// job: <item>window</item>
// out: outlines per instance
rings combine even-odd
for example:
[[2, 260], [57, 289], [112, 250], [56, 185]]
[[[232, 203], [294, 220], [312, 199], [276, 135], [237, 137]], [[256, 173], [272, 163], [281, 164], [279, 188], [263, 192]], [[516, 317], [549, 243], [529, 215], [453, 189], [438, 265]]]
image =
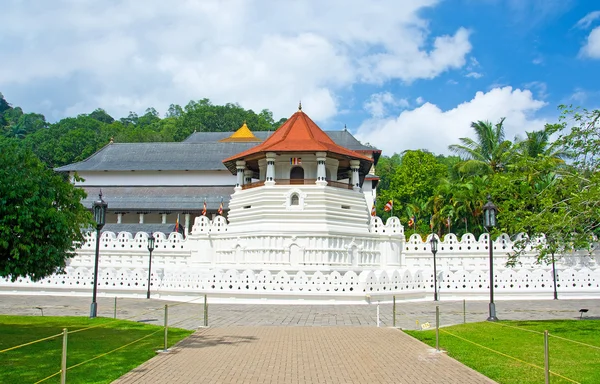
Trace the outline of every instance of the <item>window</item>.
[[290, 205], [295, 206], [299, 205], [299, 198], [298, 194], [293, 194], [291, 197], [290, 201]]

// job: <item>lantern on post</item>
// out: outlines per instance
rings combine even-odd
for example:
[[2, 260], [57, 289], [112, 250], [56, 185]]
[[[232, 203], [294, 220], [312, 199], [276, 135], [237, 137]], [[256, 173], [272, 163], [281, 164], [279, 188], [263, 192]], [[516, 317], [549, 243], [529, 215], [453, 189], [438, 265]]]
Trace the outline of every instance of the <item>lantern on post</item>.
[[152, 254], [153, 251], [155, 247], [155, 238], [152, 232], [148, 238], [148, 243], [147, 247], [149, 252], [149, 265], [148, 272], [147, 293], [147, 299], [151, 298], [150, 297], [151, 276]]
[[496, 226], [496, 218], [497, 208], [491, 200], [491, 196], [489, 195], [487, 196], [488, 202], [483, 206], [484, 218], [484, 225], [488, 232], [489, 263], [490, 271], [490, 292], [489, 315], [486, 321], [497, 321], [494, 299], [494, 284], [493, 261], [493, 244], [491, 234], [491, 229]]
[[101, 230], [104, 226], [106, 221], [106, 214], [108, 205], [102, 198], [102, 192], [100, 189], [99, 195], [99, 199], [94, 202], [92, 207], [95, 221], [96, 221], [96, 238], [95, 261], [94, 265], [93, 288], [93, 294], [91, 306], [90, 311], [90, 318], [95, 318], [97, 315], [97, 304], [96, 300], [98, 283], [97, 280], [98, 274], [99, 252]]
[[437, 277], [436, 260], [436, 256], [438, 249], [437, 250], [438, 244], [438, 240], [435, 234], [433, 233], [431, 234], [430, 243], [431, 251], [433, 255], [434, 280], [434, 301], [438, 301], [437, 284]]

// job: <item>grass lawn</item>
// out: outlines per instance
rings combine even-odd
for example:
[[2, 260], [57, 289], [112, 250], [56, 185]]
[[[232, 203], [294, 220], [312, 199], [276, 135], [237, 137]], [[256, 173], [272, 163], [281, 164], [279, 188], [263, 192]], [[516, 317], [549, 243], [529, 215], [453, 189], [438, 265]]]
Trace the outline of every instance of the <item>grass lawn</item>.
[[[0, 350], [61, 333], [63, 328], [67, 328], [68, 332], [101, 324], [102, 326], [68, 335], [67, 368], [125, 345], [150, 334], [154, 334], [138, 342], [79, 366], [67, 369], [67, 383], [109, 383], [154, 356], [157, 350], [164, 348], [164, 327], [134, 322], [102, 318], [91, 319], [82, 317], [43, 317], [21, 316], [0, 316]], [[5, 352], [0, 354], [0, 383], [34, 383], [60, 371], [62, 347], [62, 336]], [[173, 328], [169, 328], [168, 337], [169, 347], [194, 332], [188, 330]], [[43, 382], [43, 383], [60, 383], [60, 374]]]
[[[555, 321], [503, 321], [495, 324], [487, 322], [466, 324], [440, 328], [440, 348], [447, 351], [448, 355], [502, 384], [544, 383], [544, 330], [549, 330], [549, 342], [550, 371], [563, 376], [551, 375], [550, 379], [551, 383], [600, 383], [600, 320], [557, 320]], [[404, 331], [431, 346], [435, 347], [435, 329], [424, 331]], [[482, 347], [491, 349], [521, 360], [521, 362], [491, 351]], [[560, 337], [595, 346], [591, 347], [558, 338]], [[479, 344], [481, 347], [468, 342], [463, 339]], [[535, 365], [543, 369], [533, 367], [527, 363]]]

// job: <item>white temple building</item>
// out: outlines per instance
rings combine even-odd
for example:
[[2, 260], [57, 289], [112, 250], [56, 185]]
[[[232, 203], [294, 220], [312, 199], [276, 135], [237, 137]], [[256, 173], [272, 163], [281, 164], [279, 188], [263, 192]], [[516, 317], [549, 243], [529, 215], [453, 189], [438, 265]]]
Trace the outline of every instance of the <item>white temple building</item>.
[[[152, 254], [151, 295], [156, 298], [185, 299], [203, 294], [209, 295], [212, 302], [245, 302], [362, 303], [374, 300], [431, 300], [434, 287], [433, 258], [428, 240], [417, 234], [405, 238], [404, 229], [398, 218], [392, 217], [385, 223], [370, 214], [377, 178], [371, 173], [380, 151], [349, 140], [334, 140], [299, 109], [278, 130], [259, 139], [243, 125], [236, 133], [220, 137], [212, 149], [221, 155], [221, 164], [196, 164], [186, 156], [208, 159], [206, 153], [195, 153], [200, 149], [210, 150], [212, 146], [192, 142], [143, 145], [111, 144], [83, 162], [63, 167], [60, 171], [77, 172], [87, 180], [80, 185], [89, 193], [89, 207], [101, 186], [112, 213], [114, 231], [108, 224], [101, 234], [98, 295], [146, 297], [149, 256], [147, 247], [150, 228], [156, 238], [156, 247]], [[437, 278], [439, 297], [443, 300], [462, 298], [485, 299], [489, 293], [488, 234], [477, 239], [469, 233], [459, 239], [450, 233], [439, 242], [437, 257]], [[554, 286], [551, 266], [536, 264], [536, 254], [532, 251], [521, 258], [522, 265], [516, 268], [504, 267], [513, 243], [506, 234], [493, 241], [496, 298], [551, 298]], [[92, 290], [96, 232], [90, 232], [76, 257], [70, 260], [66, 272], [35, 282], [22, 278], [13, 283], [8, 279], [0, 280], [0, 293], [88, 295]], [[577, 252], [560, 258], [557, 264], [557, 287], [562, 297], [600, 297], [600, 257]], [[174, 211], [185, 216], [187, 235], [170, 231]], [[215, 212], [228, 187], [231, 195], [223, 197], [228, 209], [226, 217]], [[206, 215], [202, 214], [203, 202], [210, 200], [211, 206]], [[169, 155], [176, 164], [186, 159], [186, 170], [167, 160]], [[150, 165], [139, 160], [156, 157]], [[127, 225], [143, 230], [127, 231]], [[225, 148], [241, 150], [226, 153]], [[169, 191], [173, 193], [173, 200], [167, 199]]]

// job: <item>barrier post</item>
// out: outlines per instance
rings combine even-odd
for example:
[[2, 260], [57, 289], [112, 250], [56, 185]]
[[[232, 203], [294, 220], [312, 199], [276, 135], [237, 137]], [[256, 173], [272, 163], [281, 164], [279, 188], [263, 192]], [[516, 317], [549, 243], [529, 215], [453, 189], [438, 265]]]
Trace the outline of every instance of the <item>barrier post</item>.
[[168, 305], [165, 305], [164, 310], [164, 352], [167, 352], [168, 348]]
[[439, 306], [436, 306], [436, 351], [440, 352], [438, 351], [440, 350], [439, 348]]
[[396, 297], [394, 294], [393, 299], [393, 327], [396, 327]]
[[65, 384], [66, 382], [67, 360], [67, 341], [68, 335], [67, 328], [63, 328], [63, 344], [62, 348], [61, 367], [61, 379], [60, 383]]
[[207, 298], [207, 294], [204, 294], [204, 326], [207, 327], [208, 327], [208, 309]]
[[463, 324], [466, 324], [466, 301], [467, 300], [463, 299]]
[[548, 336], [548, 332], [546, 329], [544, 332], [544, 343], [545, 363], [545, 383], [548, 384], [550, 383], [550, 379], [549, 358], [549, 347]]
[[114, 302], [114, 319], [118, 318], [117, 317], [117, 298], [115, 295]]

